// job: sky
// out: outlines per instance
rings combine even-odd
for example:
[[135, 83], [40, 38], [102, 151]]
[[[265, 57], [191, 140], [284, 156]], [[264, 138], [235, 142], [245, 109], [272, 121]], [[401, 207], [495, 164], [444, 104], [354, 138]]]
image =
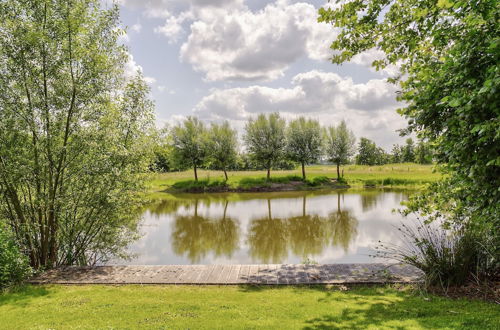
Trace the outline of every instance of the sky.
[[394, 111], [401, 106], [396, 100], [396, 87], [386, 82], [387, 78], [396, 73], [395, 67], [378, 72], [371, 68], [372, 61], [381, 57], [380, 51], [372, 50], [354, 57], [350, 62], [339, 65], [330, 63], [333, 52], [329, 47], [338, 32], [332, 25], [317, 22], [317, 10], [323, 6], [334, 6], [326, 1], [310, 0], [118, 0], [121, 12], [121, 23], [127, 33], [120, 39], [129, 49], [130, 59], [126, 69], [130, 73], [141, 69], [151, 89], [151, 93], [156, 105], [157, 126], [174, 125], [188, 116], [196, 116], [207, 123], [228, 120], [242, 135], [246, 121], [262, 113], [279, 112], [284, 118], [291, 119], [303, 116], [319, 120], [323, 126], [335, 125], [344, 119], [357, 137], [369, 137], [388, 151], [394, 143], [404, 143], [397, 130], [406, 127], [406, 121]]

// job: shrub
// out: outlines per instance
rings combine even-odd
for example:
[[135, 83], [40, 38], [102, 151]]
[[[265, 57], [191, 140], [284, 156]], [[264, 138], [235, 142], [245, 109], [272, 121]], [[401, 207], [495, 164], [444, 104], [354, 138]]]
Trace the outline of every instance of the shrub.
[[310, 186], [319, 186], [330, 182], [330, 180], [328, 177], [324, 176], [318, 176], [311, 179], [307, 180], [307, 184]]
[[455, 285], [461, 285], [473, 278], [479, 279], [481, 265], [487, 261], [483, 252], [484, 247], [480, 242], [478, 233], [466, 227], [450, 229], [445, 229], [442, 223], [427, 224], [417, 219], [415, 225], [402, 224], [399, 229], [405, 244], [402, 246], [385, 243], [377, 247], [375, 256], [396, 260], [414, 266], [423, 272], [426, 285], [438, 285], [444, 288]]
[[32, 271], [28, 259], [19, 249], [10, 230], [0, 222], [0, 288], [4, 288], [11, 285], [20, 283], [30, 275]]
[[185, 191], [203, 191], [221, 187], [226, 187], [227, 183], [222, 180], [211, 180], [205, 179], [207, 180], [197, 180], [199, 181], [192, 180], [188, 180], [180, 181], [175, 183], [171, 186], [174, 190]]

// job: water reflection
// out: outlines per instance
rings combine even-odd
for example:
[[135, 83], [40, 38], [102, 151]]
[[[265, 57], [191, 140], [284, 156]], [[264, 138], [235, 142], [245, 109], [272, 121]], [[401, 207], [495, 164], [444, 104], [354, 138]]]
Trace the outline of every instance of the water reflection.
[[307, 257], [320, 262], [374, 262], [368, 256], [370, 246], [379, 240], [392, 241], [396, 238], [394, 225], [401, 221], [401, 216], [390, 211], [399, 207], [399, 203], [407, 198], [407, 192], [372, 190], [353, 193], [346, 191], [322, 192], [299, 192], [242, 194], [169, 195], [167, 199], [151, 204], [144, 213], [143, 238], [131, 247], [131, 251], [139, 256], [131, 263], [140, 264], [252, 263], [298, 263]]
[[225, 202], [223, 215], [219, 218], [202, 217], [198, 215], [198, 209], [199, 199], [194, 200], [194, 209], [192, 215], [180, 215], [175, 218], [174, 227], [171, 237], [174, 252], [179, 255], [184, 255], [193, 263], [197, 263], [210, 252], [217, 256], [222, 256], [231, 257], [233, 253], [238, 247], [240, 231], [238, 221], [226, 216], [228, 201]]
[[261, 263], [279, 263], [288, 257], [289, 251], [295, 255], [303, 258], [321, 254], [327, 246], [333, 245], [341, 246], [346, 252], [356, 232], [357, 220], [347, 209], [341, 210], [341, 194], [337, 192], [337, 210], [325, 216], [307, 213], [307, 196], [302, 196], [302, 215], [285, 218], [272, 217], [271, 199], [267, 199], [268, 211], [267, 217], [252, 220], [248, 236], [250, 255]]

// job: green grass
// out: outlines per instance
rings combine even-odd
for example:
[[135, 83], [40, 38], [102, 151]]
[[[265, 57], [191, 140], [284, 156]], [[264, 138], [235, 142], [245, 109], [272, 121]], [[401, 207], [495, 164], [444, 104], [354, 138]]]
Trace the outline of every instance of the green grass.
[[118, 328], [123, 329], [252, 329], [256, 328], [275, 329], [421, 329], [425, 328], [442, 329], [496, 329], [500, 323], [500, 306], [478, 301], [454, 300], [384, 287], [355, 287], [343, 292], [336, 287], [315, 286], [307, 287], [290, 286], [284, 287], [220, 286], [141, 286], [137, 285], [117, 286], [88, 285], [84, 286], [27, 286], [16, 292], [0, 295], [0, 329], [69, 329], [73, 328], [86, 329]]
[[[344, 178], [348, 184], [354, 187], [361, 187], [369, 185], [397, 187], [408, 186], [419, 186], [436, 181], [440, 178], [441, 174], [434, 171], [432, 165], [404, 164], [388, 164], [379, 166], [348, 165], [344, 167]], [[265, 180], [266, 171], [238, 171], [228, 172], [229, 179], [226, 184], [222, 171], [199, 170], [199, 177], [202, 185], [212, 184], [217, 185], [225, 184], [229, 187], [236, 188], [248, 188], [258, 186], [265, 186], [271, 184]], [[149, 185], [149, 193], [153, 198], [155, 193], [167, 190], [175, 187], [180, 190], [187, 190], [186, 187], [195, 186], [192, 171], [177, 172], [156, 174], [151, 174]], [[314, 165], [306, 167], [307, 181], [305, 186], [318, 186], [320, 181], [330, 178], [336, 178], [336, 167], [331, 165]], [[271, 183], [286, 183], [293, 179], [301, 180], [301, 172], [298, 168], [294, 170], [271, 172]]]

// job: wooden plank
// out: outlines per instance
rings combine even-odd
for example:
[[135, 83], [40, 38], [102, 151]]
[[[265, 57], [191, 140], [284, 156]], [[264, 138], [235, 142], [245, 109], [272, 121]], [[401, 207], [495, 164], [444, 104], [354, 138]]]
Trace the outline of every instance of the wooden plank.
[[247, 279], [247, 283], [255, 284], [260, 282], [258, 282], [259, 265], [250, 265], [249, 268]]
[[219, 284], [218, 280], [221, 274], [220, 274], [224, 266], [222, 265], [215, 265], [215, 266], [213, 270], [208, 277], [206, 281], [206, 284]]
[[204, 266], [204, 267], [197, 278], [195, 283], [199, 284], [203, 284], [207, 283], [208, 279], [210, 275], [213, 271], [215, 269], [215, 265], [206, 265], [208, 266]]
[[248, 283], [249, 269], [250, 271], [250, 265], [241, 265], [239, 274], [237, 283]]
[[239, 283], [238, 281], [239, 277], [239, 274], [242, 266], [240, 265], [232, 265], [231, 271], [227, 281], [228, 284], [232, 284]]

